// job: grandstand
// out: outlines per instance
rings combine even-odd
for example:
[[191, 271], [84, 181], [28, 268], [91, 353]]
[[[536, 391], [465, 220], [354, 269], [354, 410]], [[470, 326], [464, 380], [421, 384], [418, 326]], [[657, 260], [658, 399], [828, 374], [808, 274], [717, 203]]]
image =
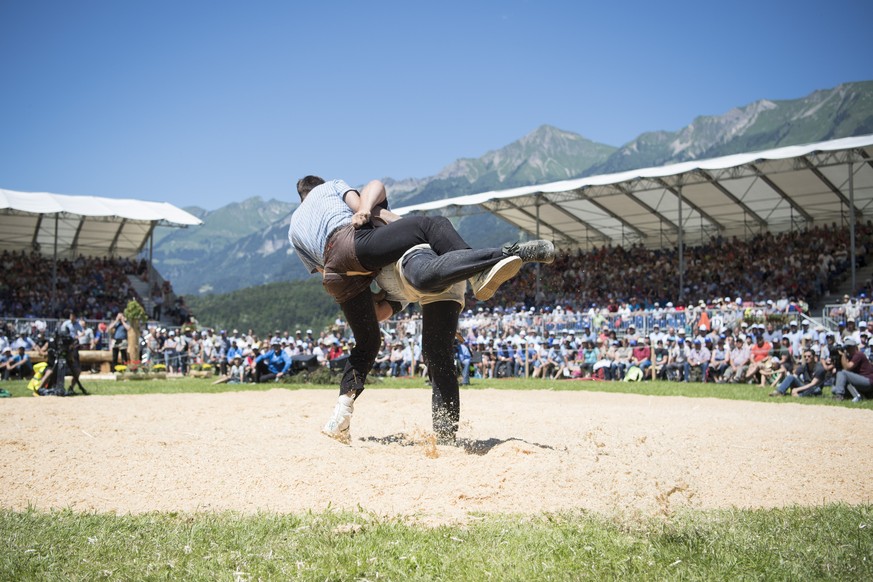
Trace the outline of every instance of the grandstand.
[[[71, 301], [99, 293], [104, 298], [99, 315], [104, 315], [107, 308], [117, 308], [116, 304], [104, 305], [113, 292], [112, 284], [117, 295], [126, 297], [131, 286], [135, 290], [148, 290], [163, 281], [151, 265], [154, 229], [158, 226], [184, 227], [202, 224], [198, 218], [170, 204], [136, 200], [11, 191], [0, 189], [0, 246], [10, 277], [5, 278], [0, 298], [3, 316], [19, 316], [60, 317], [64, 309], [72, 308]], [[80, 284], [70, 279], [78, 275], [85, 279], [94, 273], [77, 272], [94, 266], [96, 262], [106, 269], [96, 280]], [[150, 294], [139, 292], [145, 308], [150, 311]], [[32, 298], [34, 286], [48, 288], [48, 297], [40, 293]], [[148, 244], [148, 258], [141, 263], [135, 260], [142, 253]], [[27, 298], [11, 294], [14, 287], [27, 292]], [[114, 276], [118, 270], [128, 277], [126, 281], [115, 281]], [[93, 308], [93, 301], [85, 305]]]
[[600, 247], [644, 247], [650, 249], [676, 249], [677, 258], [672, 294], [681, 301], [698, 299], [685, 297], [687, 267], [684, 247], [689, 244], [708, 245], [713, 238], [749, 240], [767, 233], [798, 232], [828, 225], [847, 232], [851, 289], [856, 289], [856, 222], [863, 222], [873, 203], [873, 135], [868, 135], [670, 165], [453, 198], [394, 209], [397, 214], [436, 212], [457, 216], [488, 211], [534, 237], [552, 239], [561, 249], [594, 249]]

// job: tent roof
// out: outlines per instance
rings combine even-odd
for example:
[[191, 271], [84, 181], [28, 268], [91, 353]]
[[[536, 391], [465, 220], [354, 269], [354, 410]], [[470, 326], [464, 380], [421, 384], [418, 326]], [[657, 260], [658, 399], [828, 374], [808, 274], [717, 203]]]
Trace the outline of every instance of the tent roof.
[[675, 164], [458, 197], [394, 209], [397, 214], [452, 209], [455, 215], [472, 214], [484, 208], [532, 235], [553, 240], [557, 245], [584, 248], [606, 244], [625, 245], [640, 243], [653, 249], [678, 243], [681, 222], [683, 240], [694, 243], [705, 242], [713, 235], [746, 237], [765, 230], [777, 232], [830, 223], [847, 224], [851, 197], [858, 218], [873, 214], [873, 135], [869, 135]]
[[37, 251], [49, 256], [54, 253], [55, 235], [57, 231], [58, 255], [68, 257], [80, 254], [88, 256], [101, 256], [106, 255], [132, 257], [140, 252], [156, 226], [187, 226], [203, 224], [198, 218], [170, 204], [129, 199], [116, 199], [87, 196], [75, 196], [45, 193], [18, 192], [0, 189], [0, 249], [11, 250]]

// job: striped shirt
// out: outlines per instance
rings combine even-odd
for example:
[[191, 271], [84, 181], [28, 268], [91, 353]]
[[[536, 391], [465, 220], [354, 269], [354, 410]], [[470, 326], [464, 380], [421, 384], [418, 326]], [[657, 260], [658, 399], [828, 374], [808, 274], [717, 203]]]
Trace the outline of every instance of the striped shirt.
[[324, 250], [328, 237], [335, 230], [350, 223], [354, 214], [344, 201], [344, 195], [349, 191], [356, 191], [341, 180], [332, 180], [313, 188], [291, 217], [289, 229], [289, 241], [303, 263], [310, 273], [315, 273], [324, 267]]

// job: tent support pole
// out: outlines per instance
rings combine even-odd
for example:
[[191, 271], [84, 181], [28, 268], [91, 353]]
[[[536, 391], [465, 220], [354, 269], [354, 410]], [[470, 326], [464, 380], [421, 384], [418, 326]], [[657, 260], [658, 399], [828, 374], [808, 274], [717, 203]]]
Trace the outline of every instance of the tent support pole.
[[57, 297], [57, 266], [58, 242], [59, 220], [59, 216], [56, 212], [55, 217], [54, 242], [53, 251], [51, 300], [52, 310], [55, 316], [61, 316], [58, 312]]
[[149, 254], [147, 272], [148, 297], [144, 298], [144, 302], [148, 304], [151, 308], [152, 294], [151, 295], [152, 288], [153, 250], [154, 229], [152, 227], [149, 238]]
[[681, 182], [677, 188], [678, 198], [678, 276], [679, 287], [678, 292], [678, 300], [683, 303], [684, 300], [683, 294], [684, 284], [684, 240], [683, 215], [682, 192]]
[[[536, 278], [535, 291], [534, 306], [538, 303], [540, 295], [541, 275], [540, 264], [539, 261], [536, 265]], [[538, 195], [536, 201], [536, 238], [540, 240], [540, 215], [541, 195]]]
[[853, 163], [851, 157], [848, 164], [849, 176], [849, 209], [850, 245], [851, 277], [851, 283], [852, 295], [854, 295], [856, 290], [856, 221], [854, 198]]

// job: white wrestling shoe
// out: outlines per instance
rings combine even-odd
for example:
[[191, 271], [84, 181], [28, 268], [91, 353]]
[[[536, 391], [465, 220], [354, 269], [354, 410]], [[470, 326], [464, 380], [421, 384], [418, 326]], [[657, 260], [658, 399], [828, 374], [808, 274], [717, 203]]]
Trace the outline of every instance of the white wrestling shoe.
[[479, 300], [484, 301], [491, 299], [502, 284], [516, 275], [523, 264], [523, 260], [517, 256], [508, 256], [491, 267], [491, 268], [481, 272], [470, 279], [471, 286], [475, 297]]
[[332, 415], [323, 428], [322, 433], [336, 440], [345, 444], [349, 444], [351, 440], [350, 433], [350, 421], [353, 413], [354, 401], [354, 397], [343, 395], [339, 397]]

